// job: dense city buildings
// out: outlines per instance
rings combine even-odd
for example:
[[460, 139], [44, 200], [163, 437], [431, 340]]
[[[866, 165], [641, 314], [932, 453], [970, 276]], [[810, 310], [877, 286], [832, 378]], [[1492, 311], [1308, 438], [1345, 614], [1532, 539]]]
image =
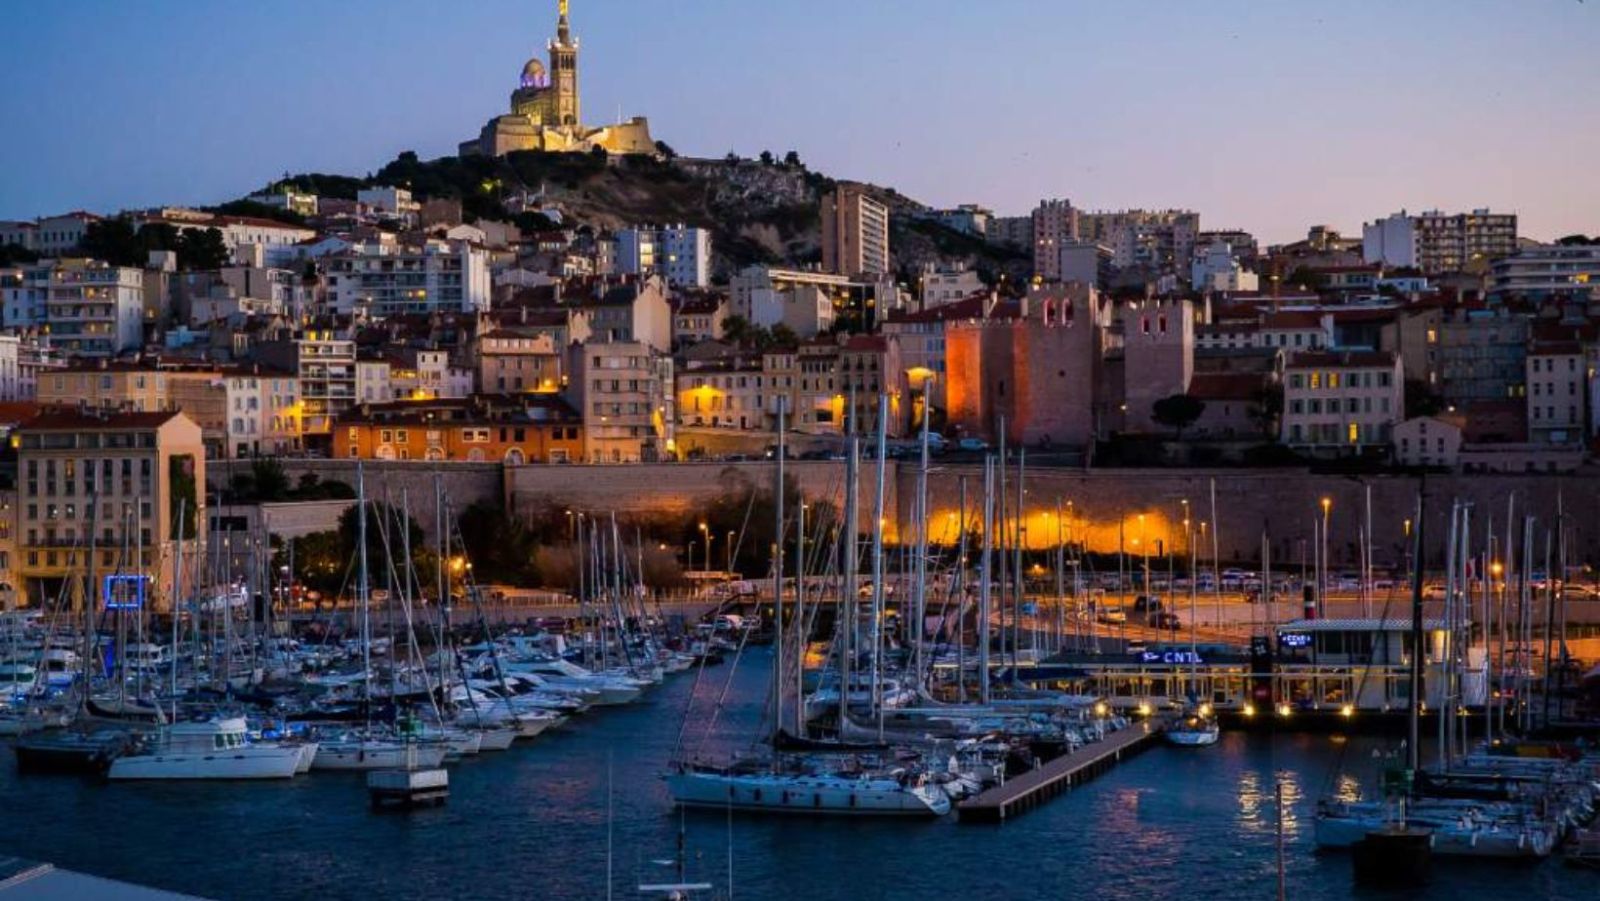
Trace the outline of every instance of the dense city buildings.
[[1435, 210], [1412, 215], [1403, 211], [1363, 225], [1363, 255], [1366, 261], [1395, 267], [1420, 269], [1425, 274], [1467, 271], [1485, 271], [1493, 259], [1513, 255], [1518, 249], [1517, 218], [1515, 214], [1494, 213], [1487, 209], [1479, 209], [1468, 213], [1448, 214]]

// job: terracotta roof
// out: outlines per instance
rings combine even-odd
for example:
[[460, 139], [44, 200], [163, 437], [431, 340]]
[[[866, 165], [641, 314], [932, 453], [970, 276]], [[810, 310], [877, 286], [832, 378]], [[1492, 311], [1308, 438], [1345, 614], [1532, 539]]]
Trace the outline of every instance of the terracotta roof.
[[964, 299], [917, 311], [894, 311], [884, 318], [884, 323], [912, 323], [939, 322], [951, 320], [981, 317], [990, 298], [990, 294], [986, 291], [974, 294]]
[[37, 416], [18, 427], [25, 431], [48, 430], [60, 430], [154, 428], [161, 426], [181, 414], [174, 411], [147, 412], [121, 411], [84, 410], [68, 407], [47, 407]]
[[1355, 351], [1320, 351], [1295, 353], [1291, 355], [1286, 365], [1289, 369], [1300, 369], [1326, 367], [1388, 367], [1394, 364], [1395, 359], [1392, 353], [1385, 351], [1353, 350]]
[[1259, 373], [1196, 373], [1191, 378], [1188, 394], [1203, 400], [1251, 400], [1263, 386], [1265, 380]]
[[883, 352], [888, 349], [888, 340], [882, 335], [853, 335], [842, 345], [842, 349], [848, 352], [863, 353], [874, 353]]

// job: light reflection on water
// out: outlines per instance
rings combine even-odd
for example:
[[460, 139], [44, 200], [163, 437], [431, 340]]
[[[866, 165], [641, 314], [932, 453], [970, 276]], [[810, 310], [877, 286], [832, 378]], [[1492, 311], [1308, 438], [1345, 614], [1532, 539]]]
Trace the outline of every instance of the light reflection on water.
[[[9, 751], [0, 750], [0, 819], [16, 827], [0, 832], [0, 852], [55, 861], [59, 865], [216, 898], [316, 897], [329, 899], [592, 898], [605, 896], [608, 780], [616, 897], [636, 897], [634, 879], [661, 873], [652, 860], [671, 857], [679, 824], [659, 775], [675, 744], [694, 678], [687, 674], [654, 691], [642, 705], [595, 712], [526, 746], [465, 762], [451, 772], [452, 796], [445, 807], [404, 816], [372, 815], [359, 776], [319, 775], [275, 785], [107, 785], [74, 779], [16, 777]], [[1344, 901], [1352, 896], [1349, 857], [1313, 854], [1309, 817], [1324, 791], [1349, 796], [1374, 785], [1388, 741], [1353, 737], [1345, 747], [1325, 736], [1224, 734], [1218, 745], [1200, 750], [1158, 746], [1005, 825], [736, 817], [731, 833], [737, 897], [744, 899], [1094, 898], [1098, 901], [1273, 897], [1276, 881], [1276, 781], [1284, 782], [1287, 871], [1291, 896], [1299, 901]], [[1488, 901], [1511, 894], [1563, 901], [1595, 901], [1595, 876], [1550, 863], [1530, 870], [1474, 867], [1451, 862], [1421, 899]], [[743, 748], [761, 727], [770, 655], [759, 649], [747, 653], [709, 739], [688, 729], [687, 741], [719, 754]], [[725, 885], [731, 831], [722, 813], [683, 816], [693, 878]], [[707, 723], [731, 668], [709, 670], [695, 692], [695, 723]]]

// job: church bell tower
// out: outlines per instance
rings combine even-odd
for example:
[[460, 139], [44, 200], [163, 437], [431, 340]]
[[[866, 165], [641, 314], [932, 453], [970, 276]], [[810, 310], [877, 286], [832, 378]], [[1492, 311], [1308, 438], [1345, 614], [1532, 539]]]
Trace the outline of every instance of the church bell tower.
[[572, 37], [570, 32], [568, 0], [558, 0], [559, 15], [556, 38], [549, 44], [550, 79], [555, 96], [554, 108], [556, 120], [553, 124], [577, 127], [581, 122], [581, 115], [578, 82], [578, 41]]

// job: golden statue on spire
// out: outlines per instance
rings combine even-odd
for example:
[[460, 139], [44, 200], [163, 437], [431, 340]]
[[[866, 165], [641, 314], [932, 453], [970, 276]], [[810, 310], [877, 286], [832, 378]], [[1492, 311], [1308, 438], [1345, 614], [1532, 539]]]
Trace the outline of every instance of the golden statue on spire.
[[564, 19], [568, 17], [569, 8], [569, 4], [568, 0], [558, 0], [558, 5], [559, 17]]

